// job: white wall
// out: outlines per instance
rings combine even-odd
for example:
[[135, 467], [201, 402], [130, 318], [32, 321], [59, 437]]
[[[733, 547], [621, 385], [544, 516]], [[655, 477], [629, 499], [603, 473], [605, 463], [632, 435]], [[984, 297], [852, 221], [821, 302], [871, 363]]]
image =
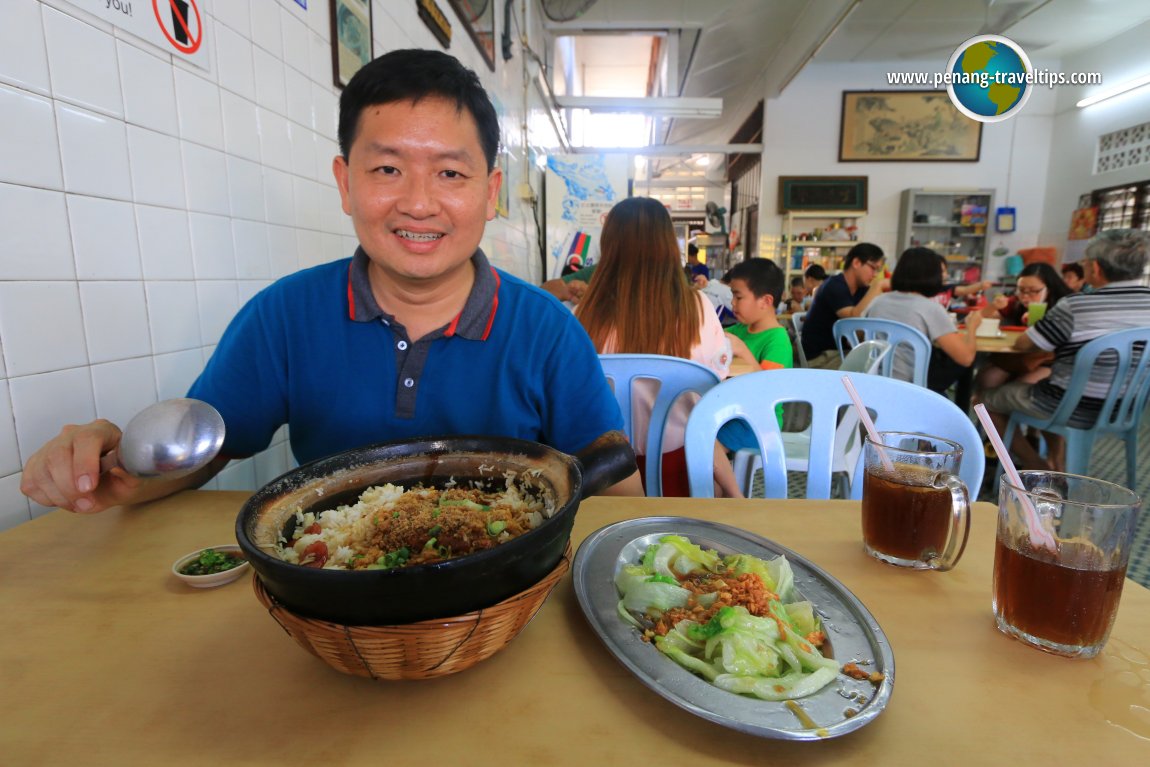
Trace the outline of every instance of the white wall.
[[992, 236], [990, 246], [1015, 250], [1037, 244], [1047, 188], [1047, 171], [1053, 123], [1054, 96], [1048, 91], [1035, 91], [1020, 115], [1006, 121], [984, 125], [978, 162], [838, 162], [838, 150], [842, 92], [849, 90], [892, 90], [885, 79], [888, 71], [912, 71], [906, 62], [839, 65], [810, 64], [778, 98], [767, 101], [764, 135], [763, 190], [760, 225], [763, 234], [780, 234], [785, 220], [776, 212], [778, 176], [868, 176], [868, 213], [860, 227], [863, 239], [879, 245], [889, 256], [896, 255], [900, 194], [905, 188], [920, 187], [944, 189], [994, 188], [996, 207], [1009, 206], [1017, 208], [1017, 232]]
[[[104, 417], [119, 423], [158, 399], [184, 395], [231, 317], [245, 300], [275, 279], [303, 267], [351, 255], [356, 243], [331, 176], [338, 97], [332, 81], [327, 0], [312, 0], [306, 12], [293, 0], [208, 0], [205, 43], [210, 49], [210, 72], [189, 65], [60, 0], [5, 0], [0, 33], [0, 530], [45, 512], [18, 492], [21, 469], [28, 457], [64, 425]], [[475, 70], [505, 108], [504, 139], [511, 153], [508, 174], [512, 186], [531, 179], [525, 156], [523, 53], [489, 70], [448, 3], [440, 2], [456, 33], [449, 51]], [[496, 265], [538, 281], [540, 269], [531, 210], [511, 195], [511, 214], [490, 224], [482, 246]], [[441, 48], [409, 3], [374, 1], [375, 54], [401, 47]], [[282, 434], [268, 452], [230, 466], [211, 487], [252, 490], [291, 466]]]
[[1061, 248], [1065, 246], [1072, 211], [1077, 208], [1079, 196], [1093, 190], [1150, 179], [1150, 163], [1099, 174], [1093, 172], [1096, 146], [1100, 135], [1150, 121], [1150, 88], [1144, 88], [1084, 109], [1075, 108], [1075, 103], [1084, 97], [1150, 73], [1150, 22], [1128, 31], [1103, 45], [1064, 60], [1063, 69], [1067, 72], [1099, 72], [1103, 74], [1103, 85], [1087, 87], [1060, 87], [1057, 91], [1057, 110], [1054, 120], [1054, 140], [1051, 148], [1048, 201], [1042, 224], [1042, 241]]

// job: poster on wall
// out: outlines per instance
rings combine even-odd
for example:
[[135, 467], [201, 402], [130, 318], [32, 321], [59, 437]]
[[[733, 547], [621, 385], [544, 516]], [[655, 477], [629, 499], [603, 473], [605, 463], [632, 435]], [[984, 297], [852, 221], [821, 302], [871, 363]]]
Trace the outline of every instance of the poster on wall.
[[547, 226], [546, 236], [548, 259], [546, 279], [557, 278], [563, 274], [565, 267], [577, 268], [595, 263], [599, 253], [599, 237], [606, 215], [613, 205], [627, 195], [628, 171], [627, 156], [622, 154], [602, 155], [553, 155], [547, 158], [546, 174], [547, 206], [546, 216]]
[[153, 44], [182, 60], [206, 70], [211, 70], [209, 50], [211, 46], [204, 43], [208, 16], [207, 0], [106, 0], [62, 0], [68, 4], [91, 14], [145, 41]]
[[342, 88], [350, 81], [353, 75], [373, 58], [371, 5], [370, 0], [331, 0], [332, 49], [334, 82], [337, 87]]
[[449, 0], [452, 6], [471, 37], [488, 67], [493, 71], [495, 70], [495, 5], [494, 0]]
[[1085, 254], [1085, 250], [1090, 240], [1098, 232], [1098, 206], [1087, 206], [1076, 210], [1072, 213], [1067, 245], [1063, 260], [1068, 263], [1082, 260]]

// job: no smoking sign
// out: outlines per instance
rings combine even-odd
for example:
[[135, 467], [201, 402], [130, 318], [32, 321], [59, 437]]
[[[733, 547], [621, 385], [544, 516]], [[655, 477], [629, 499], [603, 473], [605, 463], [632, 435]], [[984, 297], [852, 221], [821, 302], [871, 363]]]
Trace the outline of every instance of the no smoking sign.
[[196, 0], [151, 0], [156, 20], [169, 43], [183, 54], [193, 54], [199, 49], [203, 39], [203, 24]]

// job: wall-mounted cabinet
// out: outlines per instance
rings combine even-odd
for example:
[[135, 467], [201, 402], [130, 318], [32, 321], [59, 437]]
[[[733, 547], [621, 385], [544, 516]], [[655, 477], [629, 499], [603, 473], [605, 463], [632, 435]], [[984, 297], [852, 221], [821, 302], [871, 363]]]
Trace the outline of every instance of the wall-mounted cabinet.
[[989, 251], [988, 229], [994, 209], [994, 189], [962, 190], [942, 190], [908, 189], [902, 193], [899, 233], [899, 252], [911, 247], [927, 247], [943, 255], [947, 260], [949, 281], [967, 283], [979, 281], [987, 271]]
[[856, 211], [829, 211], [794, 211], [787, 213], [782, 243], [783, 264], [788, 286], [792, 277], [802, 274], [810, 264], [819, 263], [829, 274], [838, 271], [848, 250], [856, 244], [860, 236], [860, 226], [864, 215]]

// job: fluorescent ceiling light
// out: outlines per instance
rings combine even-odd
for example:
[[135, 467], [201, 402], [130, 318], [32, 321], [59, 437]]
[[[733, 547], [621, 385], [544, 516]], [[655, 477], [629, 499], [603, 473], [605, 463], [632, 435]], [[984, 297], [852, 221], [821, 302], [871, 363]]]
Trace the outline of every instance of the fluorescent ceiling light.
[[1079, 108], [1084, 108], [1125, 93], [1150, 84], [1150, 73], [1134, 80], [1129, 81], [1106, 91], [1083, 99], [1077, 102], [1076, 106]]
[[722, 98], [684, 98], [662, 97], [653, 98], [623, 97], [561, 96], [555, 98], [557, 107], [567, 109], [586, 109], [593, 112], [620, 112], [642, 114], [653, 116], [712, 118], [722, 116]]

